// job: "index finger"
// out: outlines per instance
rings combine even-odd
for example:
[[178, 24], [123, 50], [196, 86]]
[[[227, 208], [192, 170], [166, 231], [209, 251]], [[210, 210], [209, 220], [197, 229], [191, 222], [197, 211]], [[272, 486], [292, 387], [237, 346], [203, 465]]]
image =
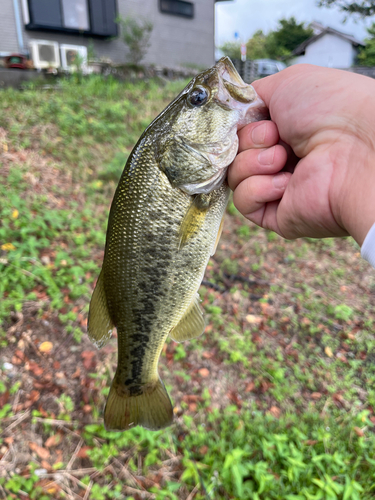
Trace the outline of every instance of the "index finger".
[[238, 153], [248, 149], [268, 148], [277, 144], [279, 140], [279, 133], [276, 124], [269, 120], [265, 121], [262, 121], [251, 123], [238, 131], [239, 145]]

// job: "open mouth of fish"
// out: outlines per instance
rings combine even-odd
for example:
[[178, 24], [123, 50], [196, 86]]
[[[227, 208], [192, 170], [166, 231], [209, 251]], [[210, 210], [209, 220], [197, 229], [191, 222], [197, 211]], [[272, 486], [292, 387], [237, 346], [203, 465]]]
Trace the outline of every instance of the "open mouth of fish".
[[216, 171], [214, 175], [207, 179], [199, 183], [185, 184], [181, 186], [182, 190], [191, 195], [194, 194], [208, 193], [219, 188], [223, 182], [226, 176], [228, 167], [232, 162], [236, 156], [238, 151], [238, 139], [237, 132], [246, 125], [253, 122], [262, 120], [269, 119], [269, 113], [267, 108], [264, 103], [257, 94], [252, 86], [244, 82], [229, 59], [219, 60], [216, 66], [219, 79], [219, 90], [215, 98], [223, 106], [232, 109], [237, 109], [239, 113], [239, 119], [229, 132], [225, 141], [218, 143], [201, 145], [192, 143], [185, 143], [185, 146], [191, 148], [196, 155], [201, 155], [204, 163], [208, 162], [215, 167]]

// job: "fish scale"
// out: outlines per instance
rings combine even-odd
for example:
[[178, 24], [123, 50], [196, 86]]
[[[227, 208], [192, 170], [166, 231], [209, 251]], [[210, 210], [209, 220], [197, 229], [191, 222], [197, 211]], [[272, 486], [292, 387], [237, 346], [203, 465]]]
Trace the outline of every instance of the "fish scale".
[[[232, 161], [237, 149], [233, 129], [243, 120], [247, 110], [254, 102], [263, 110], [264, 106], [251, 87], [243, 83], [228, 59], [224, 59], [213, 68], [197, 76], [145, 131], [132, 152], [120, 180], [111, 206], [103, 266], [90, 305], [88, 324], [88, 335], [99, 348], [109, 341], [114, 325], [117, 329], [118, 343], [118, 364], [107, 401], [104, 418], [106, 428], [112, 430], [126, 430], [137, 424], [155, 430], [171, 424], [173, 417], [173, 408], [157, 369], [159, 357], [168, 335], [176, 341], [182, 341], [202, 335], [205, 326], [197, 292], [210, 256], [214, 253], [229, 193], [225, 179], [225, 167]], [[227, 91], [223, 81], [223, 74], [229, 74], [235, 90]], [[200, 93], [199, 107], [195, 107], [193, 91]]]

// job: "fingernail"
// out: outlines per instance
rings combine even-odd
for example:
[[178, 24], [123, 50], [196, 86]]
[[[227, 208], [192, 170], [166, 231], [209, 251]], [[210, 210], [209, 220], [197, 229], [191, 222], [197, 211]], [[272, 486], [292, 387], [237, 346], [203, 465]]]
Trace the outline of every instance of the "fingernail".
[[265, 165], [269, 165], [273, 164], [274, 160], [275, 151], [275, 147], [273, 147], [263, 151], [258, 154], [258, 160], [260, 164]]
[[260, 125], [258, 126], [252, 130], [252, 135], [251, 133], [253, 143], [257, 145], [261, 145], [264, 144], [266, 132], [266, 128], [264, 125]]
[[274, 187], [278, 189], [282, 189], [286, 187], [288, 181], [288, 177], [283, 173], [282, 173], [273, 177], [273, 180], [272, 180]]

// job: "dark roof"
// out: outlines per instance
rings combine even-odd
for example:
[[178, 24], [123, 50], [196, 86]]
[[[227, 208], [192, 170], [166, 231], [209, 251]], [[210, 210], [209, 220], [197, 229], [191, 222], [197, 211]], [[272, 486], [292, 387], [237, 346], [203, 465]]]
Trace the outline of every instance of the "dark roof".
[[361, 46], [365, 46], [364, 43], [356, 39], [352, 36], [341, 32], [329, 27], [325, 27], [320, 33], [314, 35], [305, 41], [301, 44], [293, 51], [293, 55], [299, 55], [305, 52], [307, 46], [313, 43], [322, 37], [326, 34], [331, 34], [346, 40], [352, 43], [352, 45], [356, 47]]

